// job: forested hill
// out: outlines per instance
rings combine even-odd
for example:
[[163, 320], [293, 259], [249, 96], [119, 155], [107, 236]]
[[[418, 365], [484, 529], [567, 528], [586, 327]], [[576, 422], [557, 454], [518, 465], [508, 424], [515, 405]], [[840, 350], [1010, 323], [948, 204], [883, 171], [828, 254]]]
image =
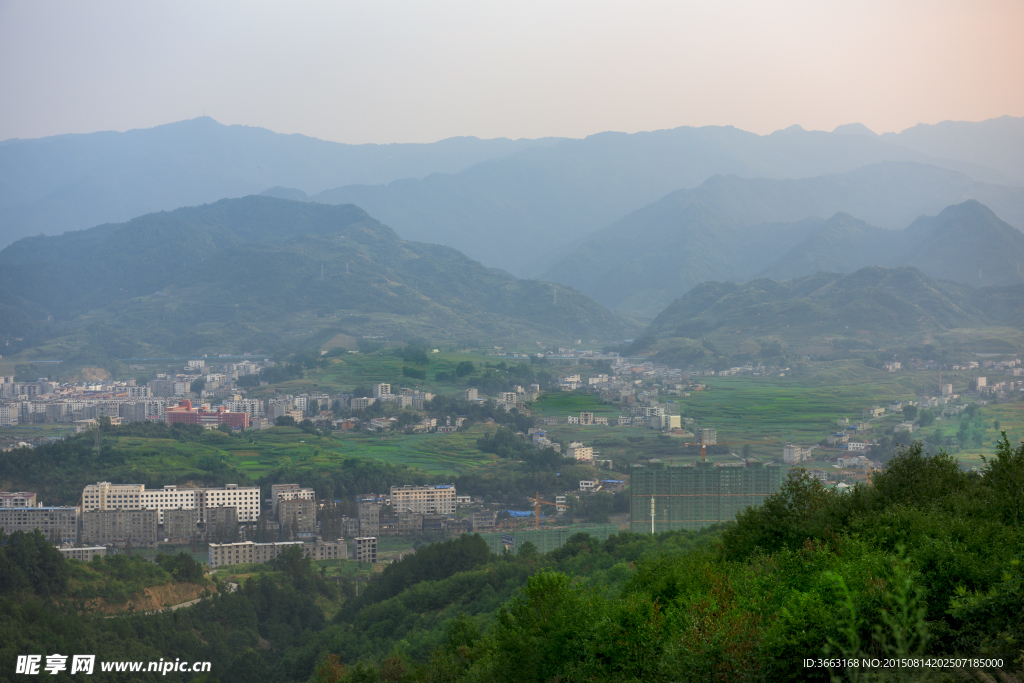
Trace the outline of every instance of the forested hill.
[[931, 278], [911, 267], [894, 268], [867, 267], [850, 274], [822, 273], [784, 281], [756, 279], [746, 283], [705, 282], [672, 303], [654, 319], [637, 345], [649, 348], [659, 340], [712, 338], [716, 340], [771, 339], [799, 347], [825, 339], [834, 344], [854, 343], [861, 348], [875, 349], [899, 339], [906, 343], [918, 343], [940, 333], [961, 328], [1024, 328], [1024, 285], [976, 288]]
[[453, 248], [406, 241], [356, 206], [327, 206], [253, 195], [202, 206], [146, 215], [123, 224], [111, 224], [61, 235], [26, 238], [0, 251], [0, 313], [7, 321], [8, 335], [43, 340], [47, 335], [74, 334], [86, 323], [108, 325], [117, 331], [117, 347], [108, 350], [119, 357], [133, 356], [142, 344], [183, 353], [235, 350], [270, 351], [285, 338], [296, 341], [336, 328], [359, 334], [426, 334], [438, 340], [472, 335], [622, 338], [633, 329], [630, 324], [569, 287], [516, 278], [485, 267]]
[[[38, 534], [0, 537], [0, 666], [13, 671], [17, 653], [95, 653], [98, 661], [211, 661], [210, 674], [140, 675], [136, 680], [352, 683], [393, 680], [411, 683], [676, 682], [891, 680], [838, 662], [890, 658], [979, 658], [990, 665], [965, 659], [953, 680], [1014, 680], [982, 671], [1020, 672], [1024, 614], [1021, 609], [1024, 445], [1012, 446], [1005, 438], [980, 472], [964, 472], [949, 454], [924, 454], [919, 444], [899, 450], [872, 482], [842, 494], [795, 467], [779, 492], [727, 525], [697, 531], [613, 535], [603, 542], [580, 532], [551, 553], [540, 554], [531, 543], [519, 544], [516, 554], [491, 555], [484, 540], [472, 534], [425, 547], [378, 571], [358, 593], [348, 575], [333, 581], [293, 547], [267, 565], [228, 568], [240, 586], [181, 610], [113, 618], [61, 608], [75, 594], [75, 575], [142, 569], [146, 563], [111, 560], [89, 564], [65, 560]], [[150, 572], [187, 580], [192, 561], [178, 554]], [[902, 669], [900, 681], [941, 680], [931, 668]], [[97, 663], [96, 681], [124, 680], [124, 675], [102, 674]], [[807, 659], [837, 661], [832, 667], [804, 665]], [[140, 578], [125, 571], [122, 586]]]

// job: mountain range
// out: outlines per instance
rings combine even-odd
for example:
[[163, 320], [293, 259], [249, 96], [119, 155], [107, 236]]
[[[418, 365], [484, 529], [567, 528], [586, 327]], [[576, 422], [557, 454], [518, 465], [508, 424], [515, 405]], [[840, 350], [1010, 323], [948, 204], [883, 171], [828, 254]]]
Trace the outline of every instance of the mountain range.
[[403, 238], [453, 246], [486, 264], [525, 276], [541, 275], [564, 253], [604, 226], [681, 188], [693, 188], [715, 175], [774, 178], [798, 178], [845, 172], [882, 161], [912, 161], [960, 171], [979, 181], [1024, 185], [1019, 160], [1024, 154], [1024, 119], [1007, 117], [986, 122], [917, 127], [903, 133], [877, 136], [862, 126], [843, 126], [833, 132], [807, 131], [795, 126], [763, 136], [728, 127], [681, 128], [632, 134], [606, 132], [583, 139], [499, 140], [453, 139], [427, 145], [345, 145], [240, 126], [224, 126], [205, 118], [144, 130], [0, 142], [0, 247], [24, 235], [53, 234], [107, 222], [119, 222], [142, 214], [250, 194], [273, 187], [275, 196], [338, 204], [355, 203], [395, 229]]
[[247, 350], [266, 353], [344, 331], [353, 335], [401, 338], [418, 335], [438, 340], [448, 339], [520, 337], [566, 339], [570, 337], [623, 338], [637, 328], [570, 287], [514, 277], [486, 267], [452, 248], [407, 241], [354, 205], [332, 206], [250, 195], [202, 206], [146, 215], [121, 224], [109, 224], [61, 235], [24, 238], [0, 251], [0, 325], [13, 347], [37, 346], [60, 356], [83, 345], [101, 349], [109, 356], [123, 358], [155, 350], [189, 353]]
[[534, 146], [554, 145], [559, 139], [518, 140], [459, 137], [428, 144], [342, 144], [299, 135], [284, 135], [260, 128], [237, 125], [226, 126], [206, 117], [138, 130], [67, 135], [25, 140], [15, 139], [0, 142], [0, 248], [23, 236], [79, 230], [103, 223], [120, 222], [155, 211], [168, 210], [253, 194], [275, 185], [293, 186], [315, 191], [353, 183], [383, 183], [435, 173], [452, 173], [475, 164]]
[[885, 346], [931, 343], [943, 334], [955, 334], [958, 344], [981, 340], [988, 344], [1001, 344], [997, 328], [1006, 328], [1006, 336], [1019, 339], [1024, 323], [1024, 284], [978, 288], [930, 277], [909, 265], [893, 269], [871, 266], [848, 274], [820, 273], [784, 281], [760, 278], [741, 284], [726, 282], [704, 282], [674, 301], [654, 319], [632, 351], [657, 351], [661, 359], [688, 363], [720, 348], [755, 354], [764, 348], [775, 349], [787, 346], [800, 352], [824, 354], [854, 348], [872, 351]]
[[[793, 180], [715, 176], [693, 190], [679, 190], [602, 228], [542, 274], [540, 278], [572, 285], [612, 309], [648, 319], [693, 286], [708, 280], [746, 280], [759, 276], [790, 278], [821, 271], [846, 273], [866, 265], [916, 265], [929, 274], [979, 285], [1018, 283], [1024, 263], [1024, 236], [1006, 220], [1024, 226], [1024, 189], [977, 182], [957, 172], [902, 161], [872, 165], [848, 173]], [[957, 212], [944, 207], [973, 197]], [[948, 227], [931, 235], [936, 219]], [[933, 222], [920, 216], [926, 212], [940, 214]], [[995, 207], [995, 213], [978, 202]], [[908, 226], [905, 230], [882, 229]]]

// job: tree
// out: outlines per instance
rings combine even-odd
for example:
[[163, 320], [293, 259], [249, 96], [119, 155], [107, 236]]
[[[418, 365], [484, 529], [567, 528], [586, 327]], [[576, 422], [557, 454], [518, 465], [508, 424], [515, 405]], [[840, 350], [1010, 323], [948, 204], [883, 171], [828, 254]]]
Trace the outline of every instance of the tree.
[[461, 378], [473, 373], [475, 370], [475, 365], [470, 361], [462, 361], [456, 366], [455, 373], [458, 378]]
[[314, 416], [319, 414], [320, 410], [319, 403], [317, 399], [310, 399], [307, 404], [307, 411], [309, 414]]
[[203, 390], [205, 386], [205, 379], [201, 377], [192, 382], [190, 386], [190, 391], [193, 393], [200, 394]]
[[279, 416], [275, 418], [275, 425], [278, 426], [288, 427], [292, 427], [297, 426], [294, 417], [290, 416]]
[[935, 422], [935, 416], [933, 412], [927, 409], [921, 411], [918, 416], [918, 421], [921, 428], [924, 428], [929, 426]]
[[902, 408], [902, 412], [905, 420], [911, 421], [915, 420], [918, 412], [918, 407], [911, 405], [907, 405]]
[[1014, 449], [1003, 432], [1002, 439], [997, 445], [995, 458], [991, 460], [985, 459], [986, 466], [983, 473], [984, 481], [993, 494], [994, 507], [998, 509], [1007, 523], [1018, 527], [1024, 520], [1024, 442]]

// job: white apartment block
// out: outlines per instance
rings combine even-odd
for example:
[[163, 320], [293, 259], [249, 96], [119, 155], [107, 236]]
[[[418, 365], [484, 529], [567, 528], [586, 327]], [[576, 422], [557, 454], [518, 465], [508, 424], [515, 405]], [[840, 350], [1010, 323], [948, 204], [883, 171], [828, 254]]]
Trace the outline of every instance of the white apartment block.
[[163, 512], [168, 509], [192, 509], [198, 506], [198, 495], [196, 489], [180, 489], [175, 485], [166, 486], [161, 489], [147, 489], [142, 484], [113, 484], [109, 482], [99, 482], [85, 487], [82, 496], [82, 511], [87, 512], [99, 510], [156, 510], [158, 514], [157, 524], [163, 524]]
[[257, 399], [242, 399], [240, 400], [227, 400], [222, 403], [230, 412], [244, 412], [249, 414], [251, 420], [264, 415], [263, 402]]
[[260, 487], [240, 487], [236, 484], [228, 484], [224, 487], [196, 489], [199, 496], [200, 522], [205, 522], [205, 510], [212, 508], [225, 507], [235, 507], [237, 511], [237, 521], [241, 523], [258, 521], [260, 513]]
[[2, 405], [0, 408], [0, 426], [11, 426], [18, 423], [19, 411], [19, 406], [15, 405]]
[[156, 510], [158, 514], [157, 524], [163, 524], [163, 511], [170, 509], [199, 509], [199, 522], [205, 522], [205, 508], [236, 507], [238, 522], [252, 522], [258, 520], [260, 507], [260, 487], [239, 487], [234, 483], [222, 488], [210, 488], [182, 489], [175, 485], [165, 486], [161, 489], [146, 489], [145, 485], [127, 484], [112, 484], [108, 481], [85, 486], [82, 497], [82, 508], [84, 512], [99, 510]]
[[347, 543], [343, 540], [333, 542], [305, 543], [301, 541], [266, 543], [256, 543], [251, 541], [221, 544], [209, 543], [209, 567], [214, 568], [221, 566], [248, 563], [264, 563], [280, 555], [282, 551], [291, 546], [296, 546], [302, 549], [304, 554], [314, 560], [339, 559], [347, 559]]
[[279, 502], [293, 500], [306, 500], [315, 501], [316, 497], [315, 490], [311, 488], [304, 488], [297, 484], [276, 484], [271, 486], [271, 495], [273, 515], [276, 519], [278, 510]]
[[391, 389], [391, 385], [386, 383], [379, 384], [373, 385], [373, 393], [374, 397], [379, 399], [383, 397], [388, 397], [392, 395]]
[[32, 492], [0, 492], [0, 508], [25, 508], [37, 506], [36, 493]]
[[91, 561], [94, 556], [106, 557], [107, 548], [103, 546], [94, 546], [92, 547], [57, 547], [57, 550], [67, 559], [73, 559], [87, 562]]
[[392, 509], [398, 512], [410, 512], [422, 514], [432, 514], [453, 515], [456, 511], [456, 490], [454, 485], [431, 485], [429, 486], [413, 486], [391, 487], [390, 494]]

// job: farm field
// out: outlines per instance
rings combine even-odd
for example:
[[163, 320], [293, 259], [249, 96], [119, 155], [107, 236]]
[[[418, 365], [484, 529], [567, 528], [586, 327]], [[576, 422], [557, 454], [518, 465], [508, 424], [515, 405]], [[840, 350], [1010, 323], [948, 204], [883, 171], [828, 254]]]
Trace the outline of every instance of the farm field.
[[272, 470], [280, 467], [317, 468], [338, 464], [350, 457], [368, 457], [394, 464], [415, 467], [433, 474], [459, 474], [497, 461], [497, 456], [482, 453], [475, 448], [475, 440], [484, 433], [484, 427], [478, 424], [467, 431], [454, 434], [417, 434], [341, 433], [322, 436], [311, 435], [294, 428], [281, 428], [254, 433], [252, 442], [236, 442], [225, 447], [224, 451], [229, 457], [230, 464], [255, 479]]
[[[863, 407], [887, 405], [892, 400], [915, 400], [920, 393], [933, 391], [938, 383], [937, 372], [908, 371], [889, 373], [864, 366], [861, 362], [843, 361], [823, 364], [802, 377], [709, 376], [700, 380], [709, 390], [691, 392], [689, 397], [669, 395], [664, 400], [678, 402], [681, 416], [694, 419], [698, 427], [715, 427], [720, 444], [736, 443], [735, 453], [750, 441], [752, 455], [780, 460], [784, 443], [816, 444], [835, 430], [836, 420], [843, 416], [859, 423]], [[668, 457], [694, 460], [696, 449], [683, 447], [683, 440], [660, 437], [645, 428], [567, 425], [564, 421], [545, 427], [550, 439], [579, 440], [600, 450], [603, 456], [634, 462], [639, 457]], [[996, 419], [1014, 443], [1024, 437], [1024, 402], [987, 405], [981, 411], [986, 429], [981, 447], [971, 446], [955, 454], [966, 467], [981, 466], [981, 455], [991, 455], [999, 435], [992, 425]], [[545, 395], [534, 404], [535, 415], [563, 418], [586, 410], [599, 416], [616, 417], [621, 411], [615, 405], [602, 405], [595, 396], [566, 392]], [[966, 391], [971, 372], [943, 373], [943, 383], [952, 383], [956, 392]], [[881, 435], [903, 419], [900, 414], [890, 414], [874, 422], [873, 435]], [[940, 428], [948, 437], [956, 433], [959, 423], [954, 420], [938, 421], [926, 430], [930, 435]]]

